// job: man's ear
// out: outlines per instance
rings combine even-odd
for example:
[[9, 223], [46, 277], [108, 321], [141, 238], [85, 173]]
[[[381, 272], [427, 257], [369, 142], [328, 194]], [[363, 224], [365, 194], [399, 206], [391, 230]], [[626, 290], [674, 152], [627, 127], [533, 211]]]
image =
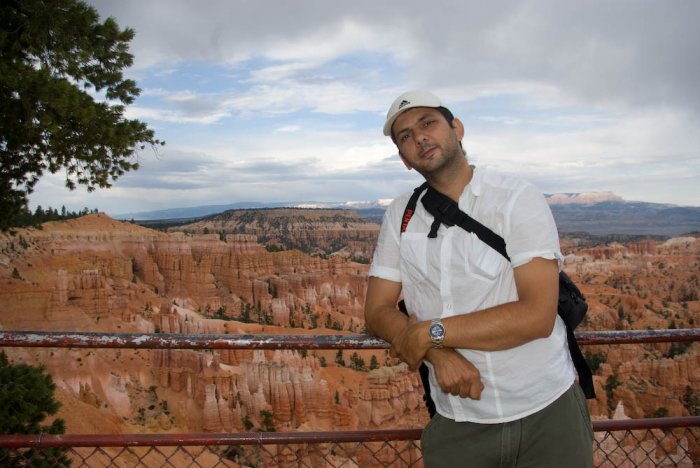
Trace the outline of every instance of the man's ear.
[[453, 127], [455, 130], [457, 138], [460, 142], [463, 139], [465, 131], [463, 123], [457, 118], [454, 118], [452, 123]]
[[403, 156], [400, 152], [398, 153], [401, 159], [405, 166], [409, 171], [413, 169], [411, 165], [409, 163]]

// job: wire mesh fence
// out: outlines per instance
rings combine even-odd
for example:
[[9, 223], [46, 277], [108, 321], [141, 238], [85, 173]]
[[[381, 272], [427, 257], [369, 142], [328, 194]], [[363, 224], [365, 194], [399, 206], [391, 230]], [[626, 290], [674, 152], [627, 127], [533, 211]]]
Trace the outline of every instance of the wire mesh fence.
[[[0, 466], [146, 467], [320, 467], [423, 467], [420, 449], [420, 430], [327, 432], [323, 433], [274, 433], [152, 435], [56, 436], [0, 436]], [[595, 421], [594, 467], [696, 467], [700, 461], [700, 417], [685, 417], [642, 420]]]
[[594, 446], [594, 467], [656, 467], [660, 466], [677, 467], [693, 467], [698, 466], [700, 459], [700, 430], [698, 426], [672, 429], [648, 428], [650, 429], [596, 432], [596, 438]]
[[186, 467], [240, 466], [253, 467], [337, 467], [422, 466], [419, 442], [420, 430], [374, 431], [303, 433], [183, 434], [177, 436], [163, 435], [44, 436], [40, 442], [35, 436], [0, 436], [0, 453], [0, 466], [76, 466], [95, 467], [99, 466]]

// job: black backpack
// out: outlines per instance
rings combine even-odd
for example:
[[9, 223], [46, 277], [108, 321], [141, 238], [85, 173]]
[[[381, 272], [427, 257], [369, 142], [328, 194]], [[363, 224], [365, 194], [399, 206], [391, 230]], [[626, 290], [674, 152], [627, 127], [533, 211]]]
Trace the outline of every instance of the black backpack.
[[[408, 224], [415, 210], [418, 198], [423, 191], [427, 191], [421, 201], [424, 207], [434, 218], [428, 237], [435, 238], [441, 223], [450, 226], [456, 225], [474, 234], [509, 261], [504, 239], [487, 227], [472, 218], [461, 210], [456, 202], [433, 188], [426, 182], [415, 189], [407, 204], [402, 217], [401, 233], [405, 232]], [[596, 398], [592, 380], [592, 373], [578, 345], [573, 331], [586, 314], [588, 306], [583, 295], [574, 283], [562, 270], [559, 274], [559, 294], [558, 313], [566, 325], [568, 347], [573, 362], [579, 377], [579, 383], [587, 399]], [[435, 414], [435, 406], [430, 395], [427, 366], [423, 363], [419, 369], [425, 392], [425, 402], [431, 417]], [[403, 299], [399, 304], [399, 308], [403, 313], [408, 314]]]

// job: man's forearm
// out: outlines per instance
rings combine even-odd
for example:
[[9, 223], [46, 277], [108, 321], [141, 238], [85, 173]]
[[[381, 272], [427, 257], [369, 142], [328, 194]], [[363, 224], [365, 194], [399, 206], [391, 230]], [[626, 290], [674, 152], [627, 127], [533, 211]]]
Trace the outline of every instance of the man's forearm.
[[367, 331], [371, 334], [383, 339], [391, 343], [398, 333], [406, 327], [408, 321], [408, 317], [396, 308], [384, 307], [377, 308], [366, 312], [366, 321]]
[[491, 351], [496, 350], [508, 349], [551, 334], [556, 317], [558, 298], [558, 270], [556, 261], [542, 258], [535, 258], [526, 264], [514, 269], [514, 279], [518, 294], [517, 300], [480, 311], [460, 316], [452, 317], [444, 321], [447, 332], [445, 339], [445, 345], [450, 347], [476, 349]]
[[366, 327], [368, 332], [385, 340], [391, 343], [398, 333], [406, 327], [408, 319], [403, 313], [398, 310], [397, 304], [401, 291], [401, 283], [391, 281], [376, 277], [370, 277], [365, 302], [365, 319]]
[[[442, 321], [447, 331], [443, 346], [455, 348], [464, 348], [488, 351], [494, 351], [513, 348], [538, 338], [544, 338], [550, 334], [555, 316], [555, 308], [548, 314], [534, 312], [535, 308], [529, 304], [515, 301], [472, 313], [450, 317]], [[418, 332], [419, 337], [423, 333]]]
[[[555, 260], [535, 259], [529, 263], [514, 270], [516, 284], [519, 296], [517, 300], [482, 310], [449, 317], [442, 320], [446, 330], [443, 343], [444, 347], [494, 351], [512, 348], [536, 339], [550, 336], [556, 317], [558, 294], [558, 271]], [[410, 351], [411, 355], [422, 355], [431, 345], [427, 330], [429, 322], [415, 323], [407, 333], [407, 341], [417, 348]]]

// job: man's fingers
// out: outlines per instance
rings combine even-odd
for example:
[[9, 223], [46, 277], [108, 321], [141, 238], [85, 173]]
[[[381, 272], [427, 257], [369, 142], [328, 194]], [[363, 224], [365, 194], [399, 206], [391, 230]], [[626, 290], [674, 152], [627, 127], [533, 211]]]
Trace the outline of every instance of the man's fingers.
[[461, 375], [446, 376], [442, 376], [442, 382], [439, 376], [438, 381], [443, 391], [452, 395], [464, 398], [470, 398], [475, 400], [479, 400], [484, 387], [483, 383], [481, 382], [479, 373], [477, 372], [467, 376]]
[[450, 395], [479, 400], [484, 389], [479, 370], [463, 356], [453, 350], [446, 350], [439, 353], [433, 353], [430, 361], [433, 365], [437, 382], [442, 390]]
[[462, 398], [468, 398], [476, 400], [480, 399], [484, 386], [480, 381], [472, 383], [464, 383], [461, 385], [457, 385], [446, 388], [443, 388], [443, 391], [452, 395], [461, 397]]
[[471, 385], [470, 390], [468, 397], [475, 400], [479, 400], [484, 387], [483, 383], [481, 381], [477, 381], [475, 384]]
[[446, 393], [456, 396], [467, 397], [469, 390], [469, 384], [457, 376], [449, 376], [452, 378], [446, 378], [441, 383], [439, 379], [437, 383], [440, 383], [441, 389]]

